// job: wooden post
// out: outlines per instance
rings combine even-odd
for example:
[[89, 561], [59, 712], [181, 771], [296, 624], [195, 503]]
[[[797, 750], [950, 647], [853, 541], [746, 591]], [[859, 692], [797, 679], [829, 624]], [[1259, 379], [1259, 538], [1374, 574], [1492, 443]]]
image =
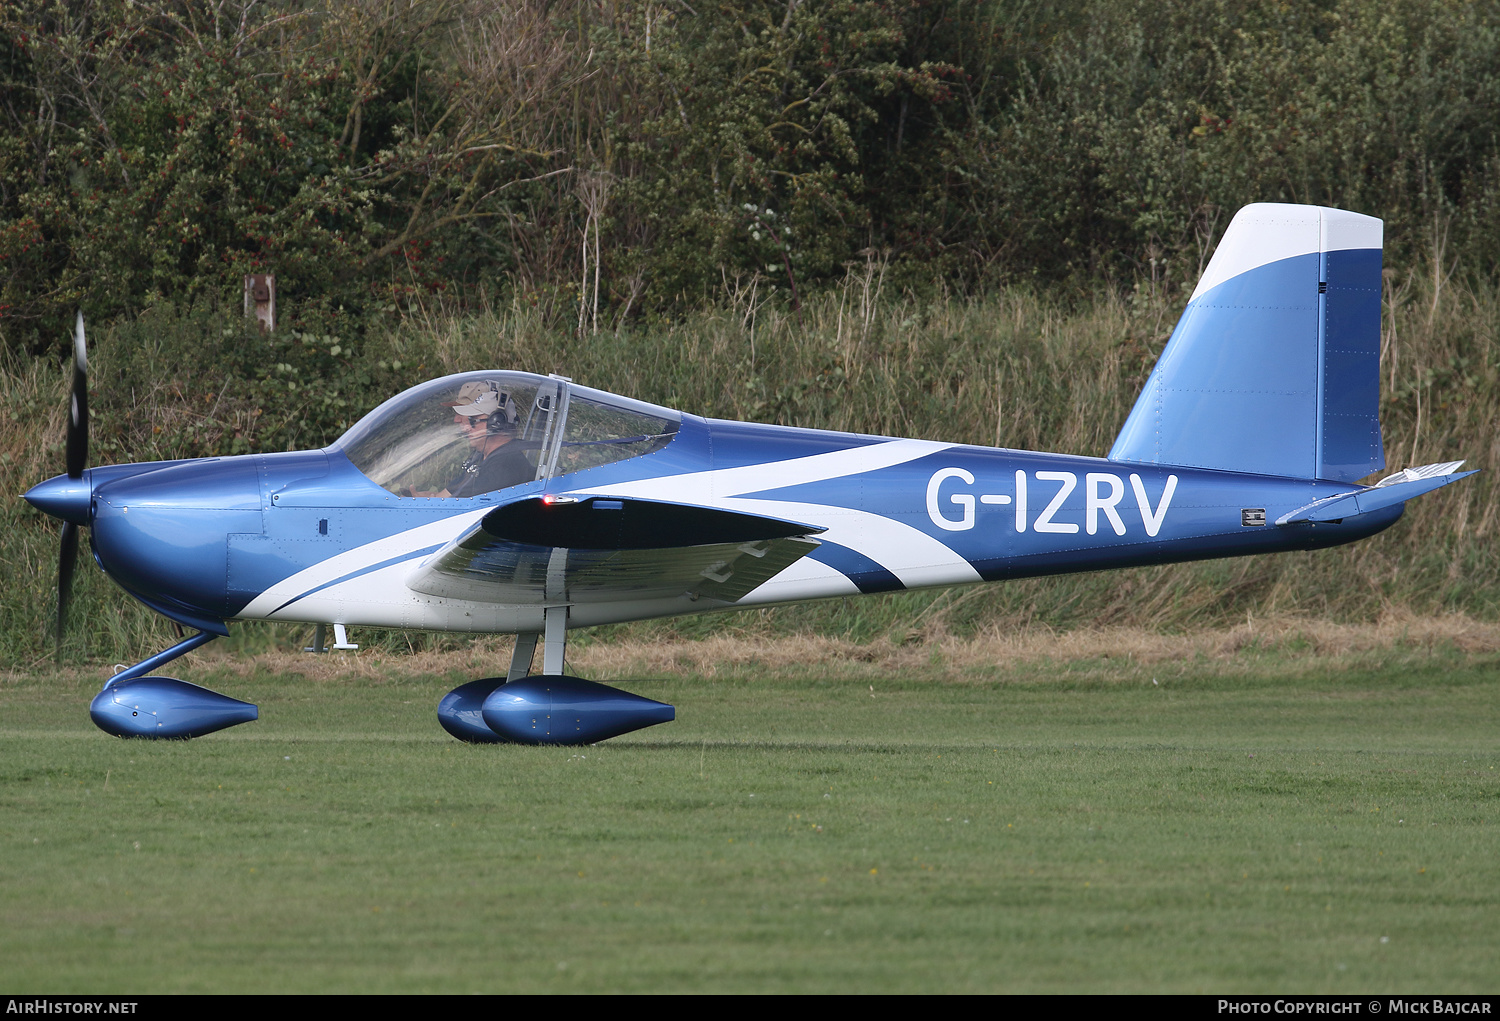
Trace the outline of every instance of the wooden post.
[[252, 317], [260, 322], [262, 331], [274, 332], [276, 315], [275, 294], [275, 276], [268, 274], [245, 275], [244, 282], [244, 313], [247, 318]]

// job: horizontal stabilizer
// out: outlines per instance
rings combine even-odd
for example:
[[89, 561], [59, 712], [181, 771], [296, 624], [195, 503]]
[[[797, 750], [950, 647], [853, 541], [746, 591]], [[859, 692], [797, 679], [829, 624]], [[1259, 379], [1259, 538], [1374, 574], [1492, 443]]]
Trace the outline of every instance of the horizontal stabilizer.
[[1353, 492], [1325, 498], [1283, 515], [1275, 521], [1278, 526], [1304, 522], [1317, 522], [1342, 520], [1398, 504], [1476, 473], [1478, 471], [1459, 472], [1462, 460], [1405, 469], [1372, 486]]

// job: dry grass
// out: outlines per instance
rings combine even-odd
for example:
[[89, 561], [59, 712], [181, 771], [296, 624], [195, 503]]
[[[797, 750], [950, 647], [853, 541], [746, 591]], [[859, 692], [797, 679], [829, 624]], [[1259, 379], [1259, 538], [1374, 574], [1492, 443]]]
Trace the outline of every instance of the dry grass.
[[759, 668], [792, 673], [818, 672], [821, 665], [833, 672], [875, 676], [893, 674], [941, 675], [952, 680], [1027, 663], [1112, 659], [1151, 664], [1197, 660], [1231, 667], [1249, 652], [1268, 653], [1293, 664], [1315, 659], [1335, 668], [1397, 650], [1450, 648], [1469, 655], [1500, 651], [1500, 624], [1481, 622], [1462, 615], [1423, 618], [1394, 613], [1373, 624], [1339, 624], [1313, 619], [1289, 617], [1171, 635], [1135, 627], [1087, 628], [1058, 633], [1042, 626], [1007, 632], [993, 627], [973, 637], [935, 636], [924, 642], [859, 644], [833, 636], [800, 635], [761, 641], [727, 636], [696, 642], [595, 644], [579, 651], [571, 660], [579, 671], [605, 676], [693, 674], [711, 676], [724, 671]]
[[[1302, 617], [1249, 620], [1232, 627], [1171, 634], [1135, 627], [1082, 628], [1061, 633], [1039, 625], [1010, 631], [991, 628], [971, 638], [937, 634], [920, 641], [859, 643], [826, 635], [804, 634], [775, 637], [717, 636], [701, 640], [640, 640], [576, 643], [569, 653], [569, 670], [600, 679], [767, 674], [819, 675], [848, 679], [903, 678], [953, 682], [997, 680], [997, 673], [1028, 665], [1108, 661], [1145, 666], [1191, 662], [1195, 669], [1217, 675], [1255, 665], [1256, 671], [1304, 670], [1311, 666], [1330, 672], [1374, 666], [1397, 654], [1443, 653], [1471, 657], [1500, 652], [1500, 624], [1480, 621], [1461, 614], [1421, 617], [1393, 611], [1372, 624], [1343, 624]], [[259, 672], [297, 676], [316, 683], [422, 675], [473, 677], [501, 674], [510, 658], [511, 638], [480, 639], [464, 650], [397, 653], [377, 649], [319, 656], [278, 650], [240, 657], [211, 647], [193, 657], [193, 664], [246, 676]]]

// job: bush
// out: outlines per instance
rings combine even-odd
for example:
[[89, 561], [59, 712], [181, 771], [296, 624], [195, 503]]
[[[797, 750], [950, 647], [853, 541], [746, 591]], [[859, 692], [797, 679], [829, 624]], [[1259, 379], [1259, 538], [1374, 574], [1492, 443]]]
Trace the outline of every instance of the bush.
[[670, 320], [702, 306], [767, 299], [784, 308], [840, 285], [851, 266], [880, 265], [895, 292], [973, 293], [1016, 280], [1067, 281], [1086, 299], [1101, 278], [1124, 293], [1138, 282], [1173, 293], [1190, 284], [1235, 209], [1251, 201], [1278, 200], [1339, 205], [1387, 219], [1389, 266], [1458, 261], [1474, 279], [1494, 276], [1500, 244], [1500, 0], [1321, 0], [1317, 3], [1057, 0], [729, 1], [690, 15], [677, 5], [593, 0], [315, 0], [289, 9], [241, 0], [146, 4], [125, 0], [15, 0], [0, 7], [0, 327], [5, 346], [37, 352], [63, 347], [75, 306], [98, 323], [161, 303], [236, 302], [243, 273], [274, 271], [285, 322], [304, 334], [332, 316], [359, 333], [389, 313], [432, 307], [537, 309], [550, 323], [596, 334], [631, 319]]

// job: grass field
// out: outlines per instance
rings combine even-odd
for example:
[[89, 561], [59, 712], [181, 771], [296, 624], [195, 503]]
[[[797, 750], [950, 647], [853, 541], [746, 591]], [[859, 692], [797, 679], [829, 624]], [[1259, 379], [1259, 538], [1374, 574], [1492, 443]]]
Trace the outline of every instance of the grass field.
[[[1075, 642], [998, 664], [937, 647], [896, 660], [837, 658], [762, 647], [703, 671], [693, 647], [631, 689], [678, 705], [678, 722], [590, 748], [468, 747], [445, 737], [434, 722], [436, 700], [475, 666], [456, 657], [258, 658], [251, 666], [203, 657], [178, 674], [261, 704], [261, 721], [189, 743], [122, 742], [96, 732], [85, 715], [98, 670], [0, 680], [0, 987], [13, 992], [326, 991], [617, 991], [1496, 992], [1500, 947], [1500, 655], [1441, 641], [1329, 652], [1284, 635], [1279, 641], [1202, 645], [1108, 658]], [[628, 670], [584, 647], [575, 661], [592, 677]]]

